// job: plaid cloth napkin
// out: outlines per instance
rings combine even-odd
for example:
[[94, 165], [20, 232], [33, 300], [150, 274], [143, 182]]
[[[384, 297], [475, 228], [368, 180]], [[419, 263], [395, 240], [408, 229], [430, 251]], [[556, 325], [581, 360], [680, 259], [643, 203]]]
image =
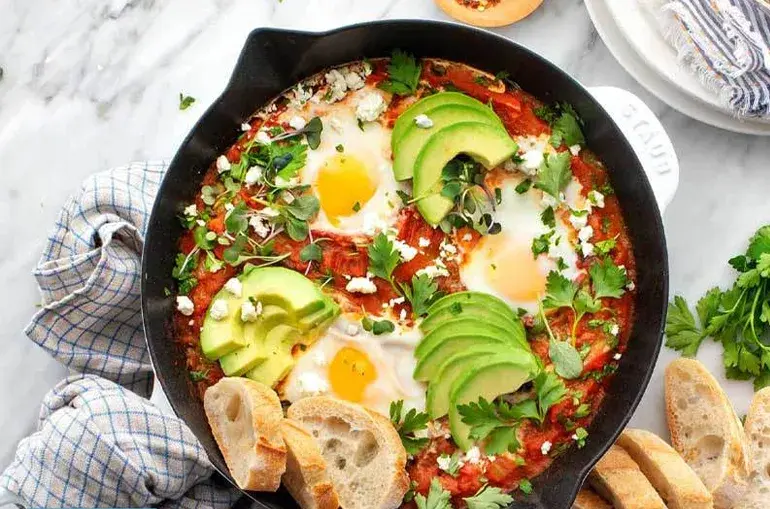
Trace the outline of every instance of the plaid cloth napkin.
[[36, 432], [19, 443], [14, 462], [0, 475], [0, 491], [7, 490], [4, 496], [26, 507], [148, 507], [199, 509], [224, 509], [232, 506], [240, 493], [231, 486], [211, 479], [214, 469], [191, 430], [179, 418], [161, 411], [146, 400], [152, 389], [153, 373], [144, 339], [140, 310], [140, 260], [143, 235], [153, 200], [166, 166], [161, 163], [137, 163], [93, 176], [85, 182], [79, 194], [65, 204], [34, 273], [42, 294], [43, 306], [26, 330], [27, 336], [76, 373], [60, 383], [44, 399]]
[[639, 0], [655, 17], [666, 40], [677, 50], [680, 61], [689, 66], [707, 88], [718, 94], [723, 105], [739, 116], [758, 117], [770, 117], [770, 3], [760, 0]]

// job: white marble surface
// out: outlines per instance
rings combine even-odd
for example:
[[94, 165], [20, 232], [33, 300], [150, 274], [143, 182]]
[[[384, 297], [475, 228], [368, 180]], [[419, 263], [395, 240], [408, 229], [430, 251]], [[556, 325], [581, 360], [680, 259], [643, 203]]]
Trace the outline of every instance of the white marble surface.
[[[446, 18], [431, 0], [155, 0], [0, 0], [0, 65], [6, 71], [0, 85], [0, 240], [5, 248], [0, 255], [0, 343], [4, 349], [0, 361], [0, 469], [9, 463], [18, 440], [33, 430], [41, 398], [66, 372], [23, 336], [22, 330], [34, 311], [39, 296], [30, 273], [60, 206], [86, 175], [132, 160], [169, 158], [195, 121], [222, 89], [249, 30], [266, 25], [318, 30], [378, 18]], [[681, 165], [680, 190], [664, 216], [669, 246], [672, 291], [694, 299], [714, 283], [730, 281], [726, 260], [744, 249], [747, 237], [770, 217], [769, 140], [727, 133], [683, 117], [646, 93], [617, 64], [597, 36], [580, 0], [546, 0], [544, 6], [527, 20], [499, 32], [543, 54], [588, 85], [613, 85], [627, 88], [642, 97], [662, 119], [679, 154]], [[663, 434], [661, 368], [676, 355], [664, 350], [653, 381], [633, 422]], [[739, 413], [745, 413], [752, 387], [747, 383], [726, 383]], [[716, 345], [707, 343], [700, 356], [721, 379], [723, 374]], [[186, 112], [178, 111], [178, 92], [194, 95], [198, 102]]]

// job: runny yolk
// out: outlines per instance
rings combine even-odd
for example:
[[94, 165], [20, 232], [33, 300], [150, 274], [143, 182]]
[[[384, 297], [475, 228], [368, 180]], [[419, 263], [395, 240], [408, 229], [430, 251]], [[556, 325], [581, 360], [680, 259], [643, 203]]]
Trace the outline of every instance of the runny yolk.
[[486, 279], [495, 290], [512, 301], [518, 302], [529, 301], [535, 301], [545, 293], [546, 283], [546, 278], [533, 255], [531, 249], [518, 243], [512, 244], [506, 241], [504, 236], [485, 237], [483, 248], [490, 263], [486, 268]]
[[353, 402], [361, 402], [366, 389], [377, 377], [376, 369], [366, 354], [352, 347], [343, 347], [337, 353], [329, 365], [329, 379], [333, 392], [340, 398]]
[[356, 157], [346, 154], [338, 154], [327, 159], [319, 170], [315, 183], [316, 191], [322, 209], [331, 223], [336, 226], [339, 222], [340, 217], [353, 215], [370, 200], [377, 190], [377, 182], [373, 180], [365, 164]]

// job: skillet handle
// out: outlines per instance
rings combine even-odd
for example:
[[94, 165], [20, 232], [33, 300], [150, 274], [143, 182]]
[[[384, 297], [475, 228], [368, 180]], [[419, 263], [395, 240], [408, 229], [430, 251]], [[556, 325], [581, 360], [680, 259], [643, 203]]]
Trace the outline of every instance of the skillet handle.
[[646, 104], [634, 94], [623, 89], [612, 87], [588, 87], [589, 91], [613, 119], [628, 140], [642, 165], [652, 188], [661, 213], [663, 213], [672, 200], [678, 186], [679, 178], [679, 162], [672, 143], [662, 124]]

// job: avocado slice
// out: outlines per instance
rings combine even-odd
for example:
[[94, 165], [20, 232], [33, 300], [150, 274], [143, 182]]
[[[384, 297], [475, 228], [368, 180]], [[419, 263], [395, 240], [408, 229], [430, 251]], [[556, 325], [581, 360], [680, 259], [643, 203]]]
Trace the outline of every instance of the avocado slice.
[[483, 103], [467, 95], [457, 92], [441, 92], [426, 97], [416, 102], [408, 108], [399, 116], [394, 125], [391, 135], [391, 148], [395, 150], [396, 146], [407, 129], [414, 125], [414, 120], [418, 115], [423, 114], [430, 109], [449, 104], [454, 104], [468, 106], [483, 110], [487, 110], [501, 124], [500, 120], [494, 112]]
[[450, 391], [449, 422], [453, 439], [460, 448], [466, 451], [473, 445], [473, 441], [469, 438], [470, 427], [462, 421], [458, 406], [478, 401], [480, 397], [490, 402], [501, 395], [515, 392], [525, 383], [534, 377], [538, 369], [537, 361], [531, 353], [519, 350], [512, 354], [499, 354], [488, 357], [481, 358], [473, 362], [466, 372], [455, 380]]
[[517, 145], [510, 137], [504, 128], [476, 122], [458, 122], [442, 129], [429, 138], [420, 152], [414, 164], [413, 194], [417, 199], [417, 207], [424, 219], [433, 226], [437, 225], [453, 207], [452, 200], [440, 194], [442, 170], [450, 160], [462, 153], [467, 154], [489, 169], [497, 166], [517, 152]]
[[243, 284], [243, 291], [244, 299], [251, 295], [264, 305], [277, 305], [288, 311], [290, 321], [296, 321], [313, 313], [324, 307], [326, 301], [324, 295], [315, 283], [300, 273], [283, 267], [266, 267], [254, 269], [240, 277]]
[[510, 313], [502, 314], [497, 310], [486, 306], [482, 303], [470, 302], [466, 304], [455, 307], [450, 306], [442, 308], [431, 314], [428, 314], [419, 326], [424, 333], [428, 333], [445, 322], [459, 317], [474, 317], [504, 328], [513, 327], [518, 318], [513, 315], [513, 318]]
[[462, 307], [468, 304], [475, 303], [494, 310], [501, 314], [509, 316], [511, 320], [517, 317], [509, 305], [502, 300], [490, 294], [472, 291], [463, 291], [449, 294], [441, 298], [431, 305], [427, 311], [428, 315], [436, 313], [440, 310], [458, 304]]
[[273, 387], [286, 376], [295, 363], [292, 353], [293, 346], [301, 340], [301, 332], [297, 329], [285, 324], [280, 324], [271, 329], [265, 337], [262, 347], [268, 358], [246, 373], [246, 377], [269, 386]]
[[427, 129], [421, 128], [413, 123], [405, 129], [403, 134], [393, 146], [393, 170], [395, 178], [400, 181], [412, 178], [414, 164], [421, 150], [430, 137], [437, 133], [444, 127], [459, 122], [477, 122], [496, 126], [500, 126], [500, 120], [491, 109], [484, 107], [471, 106], [456, 104], [446, 104], [425, 111], [424, 114], [428, 116], [433, 123], [432, 127]]
[[417, 359], [421, 359], [423, 357], [446, 338], [460, 335], [473, 336], [494, 336], [499, 337], [501, 341], [506, 341], [508, 334], [507, 330], [492, 323], [480, 321], [474, 318], [458, 316], [440, 325], [424, 336], [415, 349], [414, 354]]
[[[309, 315], [299, 319], [296, 325], [301, 331], [306, 332], [316, 329], [323, 329], [330, 322], [340, 314], [340, 307], [330, 298], [324, 295], [324, 302], [323, 307]], [[308, 338], [315, 339], [310, 336]]]
[[443, 362], [436, 372], [435, 380], [429, 384], [426, 397], [426, 409], [432, 419], [437, 419], [447, 414], [450, 406], [450, 393], [454, 381], [465, 373], [471, 363], [480, 358], [503, 353], [510, 353], [510, 346], [499, 343], [487, 343], [474, 345], [465, 350], [455, 353]]
[[228, 309], [228, 316], [220, 320], [216, 320], [210, 316], [210, 310], [206, 312], [200, 337], [200, 345], [204, 356], [210, 360], [216, 360], [247, 345], [248, 341], [244, 338], [243, 329], [244, 324], [240, 319], [240, 309], [243, 299], [238, 298], [223, 290], [215, 295], [211, 302], [221, 299], [227, 303]]
[[273, 327], [286, 321], [288, 314], [283, 308], [273, 305], [268, 305], [263, 307], [262, 313], [255, 322], [249, 322], [243, 325], [243, 335], [246, 341], [247, 345], [221, 357], [219, 360], [221, 368], [226, 376], [240, 376], [267, 359], [267, 353], [263, 347], [267, 334]]

